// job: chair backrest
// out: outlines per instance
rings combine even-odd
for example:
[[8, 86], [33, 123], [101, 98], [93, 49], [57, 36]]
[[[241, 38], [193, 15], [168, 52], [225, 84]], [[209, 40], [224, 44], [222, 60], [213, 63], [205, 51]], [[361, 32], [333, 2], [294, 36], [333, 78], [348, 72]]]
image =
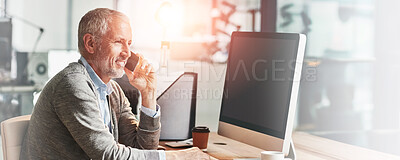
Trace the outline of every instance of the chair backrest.
[[21, 116], [12, 118], [1, 122], [1, 132], [2, 142], [3, 154], [4, 160], [18, 160], [20, 155], [21, 147], [24, 137], [27, 131], [28, 126], [31, 115], [24, 115], [26, 116]]

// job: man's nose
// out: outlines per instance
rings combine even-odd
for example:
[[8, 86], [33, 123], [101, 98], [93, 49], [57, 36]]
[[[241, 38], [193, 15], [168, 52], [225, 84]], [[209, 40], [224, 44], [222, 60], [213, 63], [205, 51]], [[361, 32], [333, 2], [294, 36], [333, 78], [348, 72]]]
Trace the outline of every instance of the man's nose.
[[130, 49], [128, 44], [124, 44], [122, 50], [122, 54], [124, 54], [124, 56], [130, 56]]

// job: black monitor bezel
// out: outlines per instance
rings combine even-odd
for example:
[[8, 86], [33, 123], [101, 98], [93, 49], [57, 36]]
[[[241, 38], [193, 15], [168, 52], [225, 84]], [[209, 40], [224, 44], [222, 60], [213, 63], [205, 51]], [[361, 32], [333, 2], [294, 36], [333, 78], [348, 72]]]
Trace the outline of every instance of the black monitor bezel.
[[[220, 116], [219, 120], [226, 123], [234, 125], [251, 130], [272, 136], [277, 138], [284, 139], [286, 134], [287, 126], [287, 122], [289, 114], [290, 98], [292, 97], [293, 81], [289, 88], [289, 94], [288, 105], [286, 111], [286, 115], [284, 121], [286, 122], [283, 127], [284, 129], [282, 132], [256, 125], [232, 118], [221, 115], [223, 114], [224, 103], [227, 99], [226, 92], [227, 94], [227, 84], [229, 73], [230, 64], [231, 60], [231, 56], [228, 57], [224, 86], [221, 105], [221, 109]], [[235, 37], [245, 37], [258, 38], [281, 39], [296, 40], [295, 48], [299, 48], [299, 42], [300, 38], [298, 33], [282, 33], [260, 32], [233, 32], [231, 38], [230, 46], [229, 48], [229, 52], [231, 51], [232, 47]], [[295, 49], [294, 57], [296, 60], [299, 52]], [[294, 69], [292, 75], [293, 79], [295, 75]]]

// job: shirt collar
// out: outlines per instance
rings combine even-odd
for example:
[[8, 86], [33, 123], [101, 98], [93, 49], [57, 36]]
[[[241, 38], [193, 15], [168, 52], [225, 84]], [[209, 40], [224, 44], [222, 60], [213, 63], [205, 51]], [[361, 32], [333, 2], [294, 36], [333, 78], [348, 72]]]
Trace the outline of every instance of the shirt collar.
[[81, 56], [80, 60], [81, 60], [86, 69], [96, 88], [106, 92], [107, 95], [111, 94], [113, 91], [113, 89], [110, 82], [109, 82], [106, 84], [103, 82], [93, 69], [88, 63], [85, 58]]

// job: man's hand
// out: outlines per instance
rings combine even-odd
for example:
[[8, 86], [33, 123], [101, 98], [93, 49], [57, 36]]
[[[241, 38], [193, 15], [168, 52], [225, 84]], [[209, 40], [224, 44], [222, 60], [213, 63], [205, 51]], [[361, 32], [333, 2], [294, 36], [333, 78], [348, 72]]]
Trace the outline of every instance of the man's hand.
[[182, 150], [174, 151], [165, 151], [166, 156], [166, 160], [189, 160], [187, 159], [194, 160], [209, 160], [211, 159], [210, 156], [205, 153], [203, 153], [200, 149], [196, 147], [192, 147], [192, 148]]
[[137, 65], [134, 71], [133, 72], [126, 68], [124, 68], [126, 74], [128, 78], [131, 85], [132, 85], [140, 91], [142, 96], [142, 104], [143, 106], [151, 109], [156, 110], [156, 81], [154, 69], [147, 61], [143, 59], [142, 55], [135, 53], [136, 55], [140, 57]]

